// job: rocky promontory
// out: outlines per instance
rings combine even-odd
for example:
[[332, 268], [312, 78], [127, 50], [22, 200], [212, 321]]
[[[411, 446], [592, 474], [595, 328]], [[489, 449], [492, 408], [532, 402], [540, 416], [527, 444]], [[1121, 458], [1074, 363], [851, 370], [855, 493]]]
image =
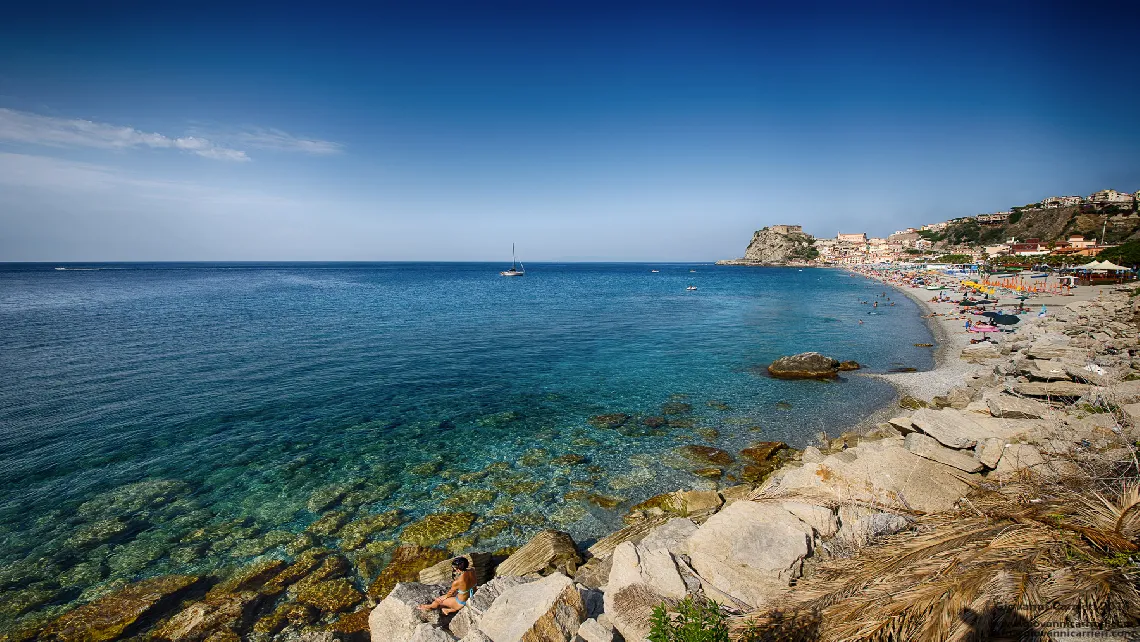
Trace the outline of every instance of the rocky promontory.
[[820, 253], [814, 248], [815, 238], [803, 232], [799, 225], [779, 225], [765, 228], [756, 231], [742, 258], [716, 262], [721, 265], [738, 265], [775, 266], [793, 264], [809, 264], [817, 258]]

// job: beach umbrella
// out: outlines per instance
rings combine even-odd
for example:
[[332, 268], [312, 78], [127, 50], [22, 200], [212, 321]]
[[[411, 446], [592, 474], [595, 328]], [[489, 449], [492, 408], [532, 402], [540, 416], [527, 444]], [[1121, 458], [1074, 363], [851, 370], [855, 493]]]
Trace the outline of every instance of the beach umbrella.
[[1011, 315], [999, 314], [999, 315], [991, 317], [991, 322], [996, 325], [1013, 325], [1020, 322], [1020, 318], [1015, 315]]

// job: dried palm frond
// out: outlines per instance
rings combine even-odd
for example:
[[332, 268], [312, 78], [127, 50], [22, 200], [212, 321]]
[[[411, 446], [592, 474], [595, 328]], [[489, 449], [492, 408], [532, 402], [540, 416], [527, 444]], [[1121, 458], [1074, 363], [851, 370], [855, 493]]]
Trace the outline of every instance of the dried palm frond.
[[[920, 518], [917, 531], [893, 536], [851, 558], [824, 563], [790, 595], [791, 603], [785, 605], [781, 622], [787, 623], [789, 613], [814, 617], [819, 640], [909, 640], [926, 641], [987, 639], [996, 631], [1019, 634], [1042, 622], [1100, 622], [1107, 626], [1123, 626], [1140, 622], [1140, 593], [1134, 580], [1122, 569], [1079, 560], [1092, 559], [1092, 550], [1080, 551], [1081, 541], [1061, 530], [1034, 520], [1000, 520], [942, 515]], [[763, 632], [771, 620], [767, 614], [753, 614], [750, 621]], [[768, 639], [763, 635], [739, 639]]]
[[1093, 498], [1081, 497], [1082, 507], [1081, 516], [1087, 519], [1088, 525], [1103, 531], [1109, 531], [1127, 539], [1133, 540], [1140, 536], [1140, 483], [1133, 481], [1124, 483], [1115, 501], [1107, 498], [1102, 494], [1093, 492]]

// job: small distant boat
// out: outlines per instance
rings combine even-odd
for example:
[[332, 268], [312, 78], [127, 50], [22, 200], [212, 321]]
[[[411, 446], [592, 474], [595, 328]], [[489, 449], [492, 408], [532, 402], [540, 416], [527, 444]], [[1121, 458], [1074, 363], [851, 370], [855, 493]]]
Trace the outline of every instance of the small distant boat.
[[697, 271], [694, 269], [689, 270], [690, 273], [694, 273]]
[[500, 272], [500, 275], [510, 277], [521, 276], [525, 276], [525, 269], [521, 262], [517, 262], [517, 256], [515, 252], [515, 244], [512, 242], [512, 264], [511, 268]]
[[659, 273], [660, 271], [656, 269], [652, 269], [651, 272], [652, 273]]
[[686, 290], [691, 291], [696, 291], [698, 288], [695, 286], [688, 286], [686, 289]]

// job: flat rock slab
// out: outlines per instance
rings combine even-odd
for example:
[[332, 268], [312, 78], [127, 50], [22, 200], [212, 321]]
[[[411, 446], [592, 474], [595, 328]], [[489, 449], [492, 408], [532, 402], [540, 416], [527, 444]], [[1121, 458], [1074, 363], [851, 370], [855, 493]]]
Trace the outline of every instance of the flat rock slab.
[[663, 547], [649, 550], [628, 542], [618, 546], [613, 555], [613, 563], [603, 600], [605, 613], [620, 633], [628, 640], [643, 640], [650, 634], [652, 610], [664, 602], [672, 602], [682, 600], [688, 592], [672, 554]]
[[654, 529], [641, 542], [640, 546], [647, 550], [664, 549], [675, 555], [687, 554], [687, 538], [697, 531], [697, 525], [690, 519], [681, 517], [672, 519]]
[[763, 494], [776, 496], [791, 492], [808, 492], [839, 501], [853, 500], [876, 503], [888, 508], [934, 513], [952, 509], [957, 501], [969, 491], [972, 483], [981, 482], [980, 478], [918, 456], [905, 449], [900, 443], [871, 448], [871, 443], [828, 456], [824, 461], [778, 471], [763, 488]]
[[553, 530], [544, 530], [539, 533], [500, 564], [496, 571], [496, 576], [515, 575], [519, 576], [556, 570], [573, 574], [581, 560], [574, 542], [567, 533]]
[[1003, 393], [993, 393], [984, 395], [983, 400], [988, 407], [991, 415], [995, 417], [1011, 419], [1041, 419], [1049, 416], [1050, 408], [1046, 405], [1036, 400], [1023, 398]]
[[973, 417], [954, 409], [945, 408], [940, 410], [933, 410], [924, 408], [917, 411], [910, 419], [916, 428], [949, 448], [960, 449], [972, 448], [976, 444], [979, 437], [983, 434], [984, 430]]
[[789, 582], [802, 572], [802, 560], [812, 552], [813, 528], [776, 502], [739, 501], [732, 504], [706, 521], [688, 541], [692, 566], [704, 581], [714, 586], [717, 590], [751, 606], [761, 606], [769, 603], [787, 590]]
[[1005, 478], [1024, 470], [1037, 473], [1046, 472], [1047, 462], [1039, 450], [1035, 446], [1023, 444], [1009, 444], [1003, 449], [1003, 453], [992, 475], [999, 478]]
[[905, 437], [904, 447], [912, 453], [938, 463], [953, 467], [968, 473], [980, 472], [983, 468], [982, 463], [971, 455], [966, 453], [971, 451], [956, 450], [944, 447], [936, 439], [920, 433], [911, 433]]
[[1058, 382], [1030, 382], [1013, 384], [1012, 389], [1017, 394], [1031, 397], [1056, 398], [1078, 398], [1088, 393], [1092, 387], [1086, 384], [1064, 381]]

